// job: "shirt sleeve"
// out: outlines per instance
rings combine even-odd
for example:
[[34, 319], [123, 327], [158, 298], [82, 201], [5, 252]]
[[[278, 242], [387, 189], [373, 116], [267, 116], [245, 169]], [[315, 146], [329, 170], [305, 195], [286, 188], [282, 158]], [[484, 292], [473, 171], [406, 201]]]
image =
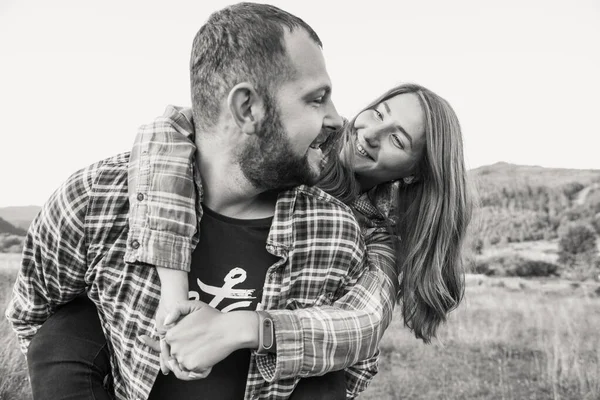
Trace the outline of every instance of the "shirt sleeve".
[[372, 358], [377, 354], [379, 340], [391, 321], [398, 285], [394, 253], [390, 235], [382, 230], [371, 233], [365, 240], [367, 247], [367, 256], [360, 276], [350, 281], [345, 294], [331, 305], [293, 310], [267, 310], [274, 322], [277, 345], [277, 353], [257, 356], [257, 365], [264, 379], [270, 381], [298, 376], [303, 377], [318, 375], [356, 365], [351, 371], [353, 378], [349, 380], [348, 392], [357, 394], [365, 388], [375, 374], [372, 363], [356, 363]]
[[367, 388], [373, 378], [378, 372], [379, 351], [377, 354], [369, 359], [363, 360], [345, 369], [346, 397], [348, 399], [354, 399]]
[[26, 354], [30, 341], [44, 322], [52, 315], [56, 307], [71, 300], [86, 290], [85, 275], [87, 271], [85, 229], [84, 223], [93, 179], [93, 166], [79, 171], [70, 177], [51, 197], [31, 224], [26, 237], [21, 266], [13, 290], [12, 296], [6, 311], [6, 317], [17, 335], [22, 352]]
[[197, 227], [196, 190], [193, 173], [196, 147], [186, 130], [178, 128], [172, 120], [164, 118], [141, 127], [136, 137], [131, 153], [128, 171], [128, 193], [130, 202], [128, 243], [125, 256], [125, 262], [152, 265], [189, 272]]

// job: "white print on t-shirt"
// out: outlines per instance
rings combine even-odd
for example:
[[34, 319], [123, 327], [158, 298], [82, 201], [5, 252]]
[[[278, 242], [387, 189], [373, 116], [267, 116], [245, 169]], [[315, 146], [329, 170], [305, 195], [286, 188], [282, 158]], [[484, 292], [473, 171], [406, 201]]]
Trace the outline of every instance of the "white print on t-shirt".
[[[256, 299], [253, 296], [255, 289], [233, 289], [234, 286], [245, 281], [247, 277], [246, 271], [242, 268], [236, 267], [229, 272], [224, 279], [224, 285], [221, 287], [207, 285], [199, 279], [196, 279], [201, 291], [214, 297], [209, 305], [216, 308], [224, 298], [233, 299]], [[221, 312], [228, 312], [234, 309], [248, 307], [251, 305], [251, 301], [238, 301], [222, 309]], [[193, 300], [200, 300], [199, 292], [195, 291], [189, 291], [189, 298]]]

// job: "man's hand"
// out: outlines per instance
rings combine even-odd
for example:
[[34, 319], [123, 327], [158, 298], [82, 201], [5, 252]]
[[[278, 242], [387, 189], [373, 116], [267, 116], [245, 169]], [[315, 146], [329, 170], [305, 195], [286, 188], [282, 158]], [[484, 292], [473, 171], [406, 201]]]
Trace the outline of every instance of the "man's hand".
[[188, 301], [178, 303], [177, 308], [166, 318], [165, 323], [177, 321], [175, 325], [166, 324], [167, 332], [165, 336], [166, 342], [170, 348], [171, 355], [176, 361], [181, 369], [201, 374], [225, 358], [233, 351], [243, 348], [258, 348], [258, 315], [252, 311], [235, 311], [228, 313], [223, 313], [199, 301]]

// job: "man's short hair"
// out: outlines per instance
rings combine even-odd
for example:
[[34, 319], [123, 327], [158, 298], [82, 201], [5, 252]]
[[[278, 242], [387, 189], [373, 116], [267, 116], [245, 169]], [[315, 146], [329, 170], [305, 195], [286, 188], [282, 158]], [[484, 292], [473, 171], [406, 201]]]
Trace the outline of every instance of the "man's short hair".
[[213, 13], [199, 31], [194, 39], [190, 63], [192, 106], [196, 128], [200, 130], [210, 129], [216, 125], [220, 114], [220, 106], [227, 93], [238, 83], [246, 81], [253, 84], [259, 95], [267, 98], [285, 81], [293, 78], [295, 71], [289, 63], [284, 41], [285, 27], [291, 32], [295, 29], [304, 29], [317, 44], [322, 47], [319, 37], [310, 26], [301, 19], [272, 5], [249, 3], [239, 3]]

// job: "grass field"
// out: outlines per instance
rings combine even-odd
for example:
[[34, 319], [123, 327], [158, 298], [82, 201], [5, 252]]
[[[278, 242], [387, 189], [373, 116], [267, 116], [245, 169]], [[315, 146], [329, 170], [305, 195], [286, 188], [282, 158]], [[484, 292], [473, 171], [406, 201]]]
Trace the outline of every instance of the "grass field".
[[[403, 327], [399, 313], [381, 341], [380, 371], [362, 399], [570, 399], [585, 400], [600, 399], [600, 284], [589, 282], [578, 283], [555, 279], [531, 280], [516, 278], [492, 278], [469, 276], [465, 301], [440, 332], [439, 341], [427, 346], [413, 338]], [[12, 332], [3, 318], [0, 322], [0, 400], [30, 399], [23, 356], [19, 352]], [[0, 303], [3, 313], [14, 278], [18, 261], [18, 255], [0, 254]]]
[[18, 348], [16, 337], [4, 317], [5, 311], [15, 278], [20, 258], [20, 254], [0, 254], [0, 311], [2, 312], [0, 322], [0, 400], [27, 400], [31, 399], [30, 387], [27, 378], [26, 366], [24, 357]]

